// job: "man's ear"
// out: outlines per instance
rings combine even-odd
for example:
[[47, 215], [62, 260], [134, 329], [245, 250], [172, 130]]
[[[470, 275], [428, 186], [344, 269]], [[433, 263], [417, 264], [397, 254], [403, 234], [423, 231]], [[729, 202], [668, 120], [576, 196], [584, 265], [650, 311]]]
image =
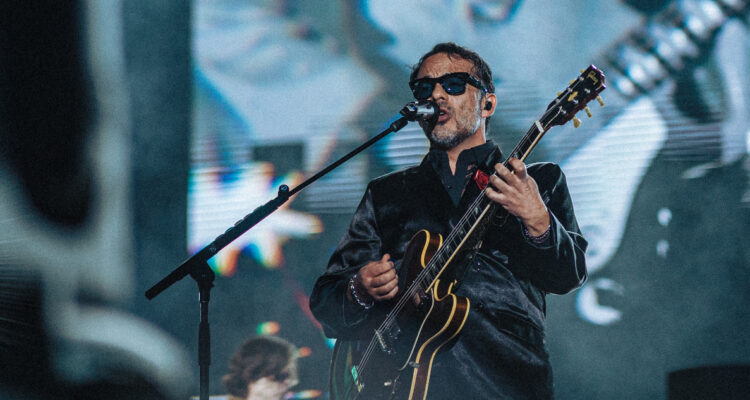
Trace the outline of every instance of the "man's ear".
[[484, 118], [488, 117], [494, 114], [495, 109], [497, 104], [497, 96], [493, 93], [489, 93], [481, 100], [483, 103], [481, 116]]

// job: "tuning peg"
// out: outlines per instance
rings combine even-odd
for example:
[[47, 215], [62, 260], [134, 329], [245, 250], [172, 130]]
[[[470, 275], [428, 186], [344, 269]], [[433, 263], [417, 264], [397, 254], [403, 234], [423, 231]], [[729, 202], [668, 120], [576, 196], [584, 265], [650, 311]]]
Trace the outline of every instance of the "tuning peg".
[[581, 125], [581, 121], [576, 117], [573, 117], [573, 124], [575, 128], [577, 128]]
[[600, 97], [602, 96], [598, 96], [597, 95], [596, 100], [599, 102], [600, 106], [604, 106], [605, 105], [602, 98]]
[[587, 105], [584, 109], [588, 117], [591, 118], [592, 116], [592, 114], [588, 106]]
[[573, 84], [576, 80], [577, 79], [573, 79], [569, 82], [569, 86]]
[[558, 91], [557, 93], [556, 93], [558, 97], [563, 93]]

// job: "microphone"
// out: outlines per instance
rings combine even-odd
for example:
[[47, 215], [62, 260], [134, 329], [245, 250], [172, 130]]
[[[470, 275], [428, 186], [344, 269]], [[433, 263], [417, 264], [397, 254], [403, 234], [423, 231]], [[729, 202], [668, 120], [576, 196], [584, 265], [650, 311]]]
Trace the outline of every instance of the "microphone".
[[435, 126], [439, 117], [439, 108], [438, 104], [430, 100], [422, 100], [408, 103], [400, 112], [400, 114], [410, 121], [417, 121], [425, 133], [429, 135]]
[[439, 114], [439, 108], [437, 104], [430, 100], [421, 100], [406, 104], [400, 112], [401, 115], [405, 117], [410, 121], [415, 121], [419, 122], [428, 121], [432, 121], [431, 124], [434, 124], [434, 119], [436, 121]]

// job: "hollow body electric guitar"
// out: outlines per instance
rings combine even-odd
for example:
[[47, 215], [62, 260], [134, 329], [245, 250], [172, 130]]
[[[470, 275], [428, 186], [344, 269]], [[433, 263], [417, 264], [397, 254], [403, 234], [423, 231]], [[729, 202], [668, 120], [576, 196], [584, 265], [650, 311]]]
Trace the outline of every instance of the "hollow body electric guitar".
[[[377, 318], [357, 335], [358, 339], [338, 340], [334, 349], [330, 378], [331, 400], [407, 399], [426, 399], [433, 358], [440, 349], [458, 336], [468, 316], [470, 307], [469, 299], [452, 294], [453, 284], [439, 281], [447, 270], [465, 262], [464, 255], [479, 246], [486, 227], [501, 207], [487, 198], [484, 188], [446, 238], [424, 230], [417, 232], [406, 247], [402, 267], [406, 269], [406, 281], [390, 309], [383, 311], [382, 318]], [[561, 125], [572, 119], [579, 124], [575, 114], [583, 108], [591, 116], [587, 103], [596, 98], [603, 105], [599, 94], [604, 88], [604, 75], [592, 64], [550, 103], [542, 117], [534, 123], [510, 155], [524, 161], [542, 137], [552, 126]]]

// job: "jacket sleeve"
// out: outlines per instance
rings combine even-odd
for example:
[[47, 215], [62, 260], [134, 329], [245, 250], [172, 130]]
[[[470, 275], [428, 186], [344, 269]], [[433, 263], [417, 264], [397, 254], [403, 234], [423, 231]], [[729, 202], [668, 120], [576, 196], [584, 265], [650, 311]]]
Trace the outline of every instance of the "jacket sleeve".
[[521, 247], [522, 258], [527, 266], [531, 271], [531, 280], [534, 285], [547, 292], [558, 294], [565, 294], [581, 286], [587, 278], [587, 273], [585, 259], [585, 251], [587, 247], [587, 242], [581, 233], [576, 219], [571, 198], [568, 189], [565, 176], [558, 165], [550, 163], [540, 164], [539, 172], [533, 175], [539, 187], [540, 192], [550, 214], [550, 234], [546, 241], [540, 244], [534, 242], [521, 233], [524, 238]]
[[371, 189], [369, 186], [351, 221], [349, 228], [332, 255], [330, 259], [325, 273], [317, 279], [310, 297], [310, 307], [313, 314], [322, 325], [325, 333], [328, 337], [341, 338], [351, 333], [368, 318], [370, 312], [359, 305], [347, 299], [346, 293], [349, 280], [364, 265], [381, 257], [381, 241], [378, 231], [373, 206]]

